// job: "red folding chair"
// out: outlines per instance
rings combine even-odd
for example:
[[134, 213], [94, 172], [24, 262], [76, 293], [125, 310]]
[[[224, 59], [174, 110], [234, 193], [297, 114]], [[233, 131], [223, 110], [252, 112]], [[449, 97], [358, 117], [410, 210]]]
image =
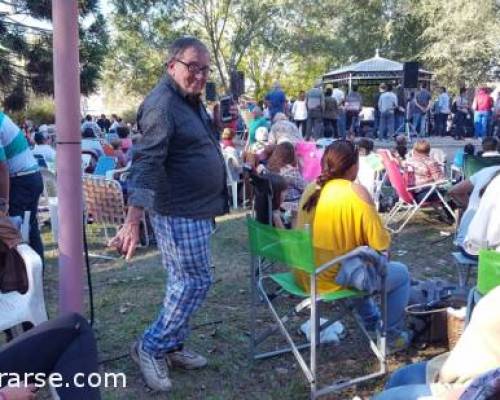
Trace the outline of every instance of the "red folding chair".
[[[438, 189], [449, 181], [443, 180], [417, 186], [408, 187], [405, 179], [396, 160], [392, 157], [388, 151], [379, 151], [385, 168], [387, 176], [399, 199], [388, 214], [385, 220], [385, 227], [393, 233], [399, 233], [406, 225], [418, 210], [423, 207], [434, 206], [440, 202], [453, 217], [456, 223], [456, 216]], [[419, 202], [416, 201], [414, 193], [423, 189], [429, 189], [423, 199]], [[437, 196], [437, 200], [429, 200], [435, 192]], [[401, 217], [396, 221], [398, 216]], [[399, 226], [396, 225], [399, 221]]]

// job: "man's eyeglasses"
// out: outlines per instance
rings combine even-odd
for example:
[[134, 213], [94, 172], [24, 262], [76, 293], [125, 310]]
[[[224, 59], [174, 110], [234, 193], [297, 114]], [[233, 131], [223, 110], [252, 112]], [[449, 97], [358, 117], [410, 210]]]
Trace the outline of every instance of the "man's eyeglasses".
[[209, 66], [200, 67], [197, 63], [186, 63], [180, 59], [176, 59], [174, 60], [184, 65], [190, 73], [194, 75], [198, 75], [200, 73], [205, 76], [208, 76], [212, 71]]

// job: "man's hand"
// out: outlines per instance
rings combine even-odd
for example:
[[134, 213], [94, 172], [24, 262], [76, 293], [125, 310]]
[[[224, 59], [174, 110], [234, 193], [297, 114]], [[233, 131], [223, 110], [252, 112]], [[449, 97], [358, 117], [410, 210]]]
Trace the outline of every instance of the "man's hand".
[[143, 209], [131, 206], [130, 206], [125, 223], [117, 233], [115, 237], [108, 242], [108, 247], [114, 247], [120, 254], [125, 255], [127, 262], [132, 258], [139, 243], [140, 225], [143, 215]]
[[[25, 387], [4, 387], [0, 389], [0, 394], [2, 394], [5, 399], [10, 400], [31, 400], [36, 398], [36, 392], [35, 394], [36, 389], [34, 385], [29, 385]], [[0, 399], [2, 399], [1, 395]]]

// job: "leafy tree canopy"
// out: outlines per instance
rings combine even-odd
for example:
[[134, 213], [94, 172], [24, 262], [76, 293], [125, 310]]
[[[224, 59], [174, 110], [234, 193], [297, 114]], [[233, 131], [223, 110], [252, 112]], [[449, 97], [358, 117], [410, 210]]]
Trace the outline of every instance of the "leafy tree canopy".
[[[25, 25], [12, 17], [19, 15], [28, 15], [35, 19], [50, 22], [51, 18], [51, 0], [12, 0], [0, 1], [0, 5], [5, 5], [9, 7], [9, 11], [0, 13], [0, 94], [3, 98], [4, 107], [9, 110], [19, 110], [24, 107], [29, 93], [53, 95], [52, 40], [52, 32], [48, 29]], [[79, 32], [80, 40], [81, 92], [86, 95], [96, 91], [100, 79], [109, 41], [109, 35], [106, 29], [106, 22], [98, 7], [98, 0], [79, 0], [80, 25]]]

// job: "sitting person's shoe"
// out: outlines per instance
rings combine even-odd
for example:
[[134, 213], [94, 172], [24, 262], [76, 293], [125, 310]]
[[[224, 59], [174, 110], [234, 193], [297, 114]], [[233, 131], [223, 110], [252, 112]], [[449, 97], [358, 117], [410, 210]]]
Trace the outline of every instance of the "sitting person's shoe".
[[142, 348], [142, 341], [138, 340], [132, 344], [130, 351], [131, 357], [139, 366], [147, 386], [156, 391], [168, 391], [173, 387], [168, 375], [168, 366], [166, 360], [163, 358], [157, 358], [144, 351]]
[[398, 333], [399, 334], [393, 335], [388, 335], [387, 342], [387, 355], [391, 355], [400, 351], [408, 349], [411, 344], [413, 337], [413, 331], [403, 330]]
[[175, 368], [179, 368], [187, 370], [199, 369], [205, 367], [207, 364], [207, 359], [204, 357], [194, 352], [184, 349], [178, 351], [172, 352], [166, 354], [166, 359], [170, 367]]

